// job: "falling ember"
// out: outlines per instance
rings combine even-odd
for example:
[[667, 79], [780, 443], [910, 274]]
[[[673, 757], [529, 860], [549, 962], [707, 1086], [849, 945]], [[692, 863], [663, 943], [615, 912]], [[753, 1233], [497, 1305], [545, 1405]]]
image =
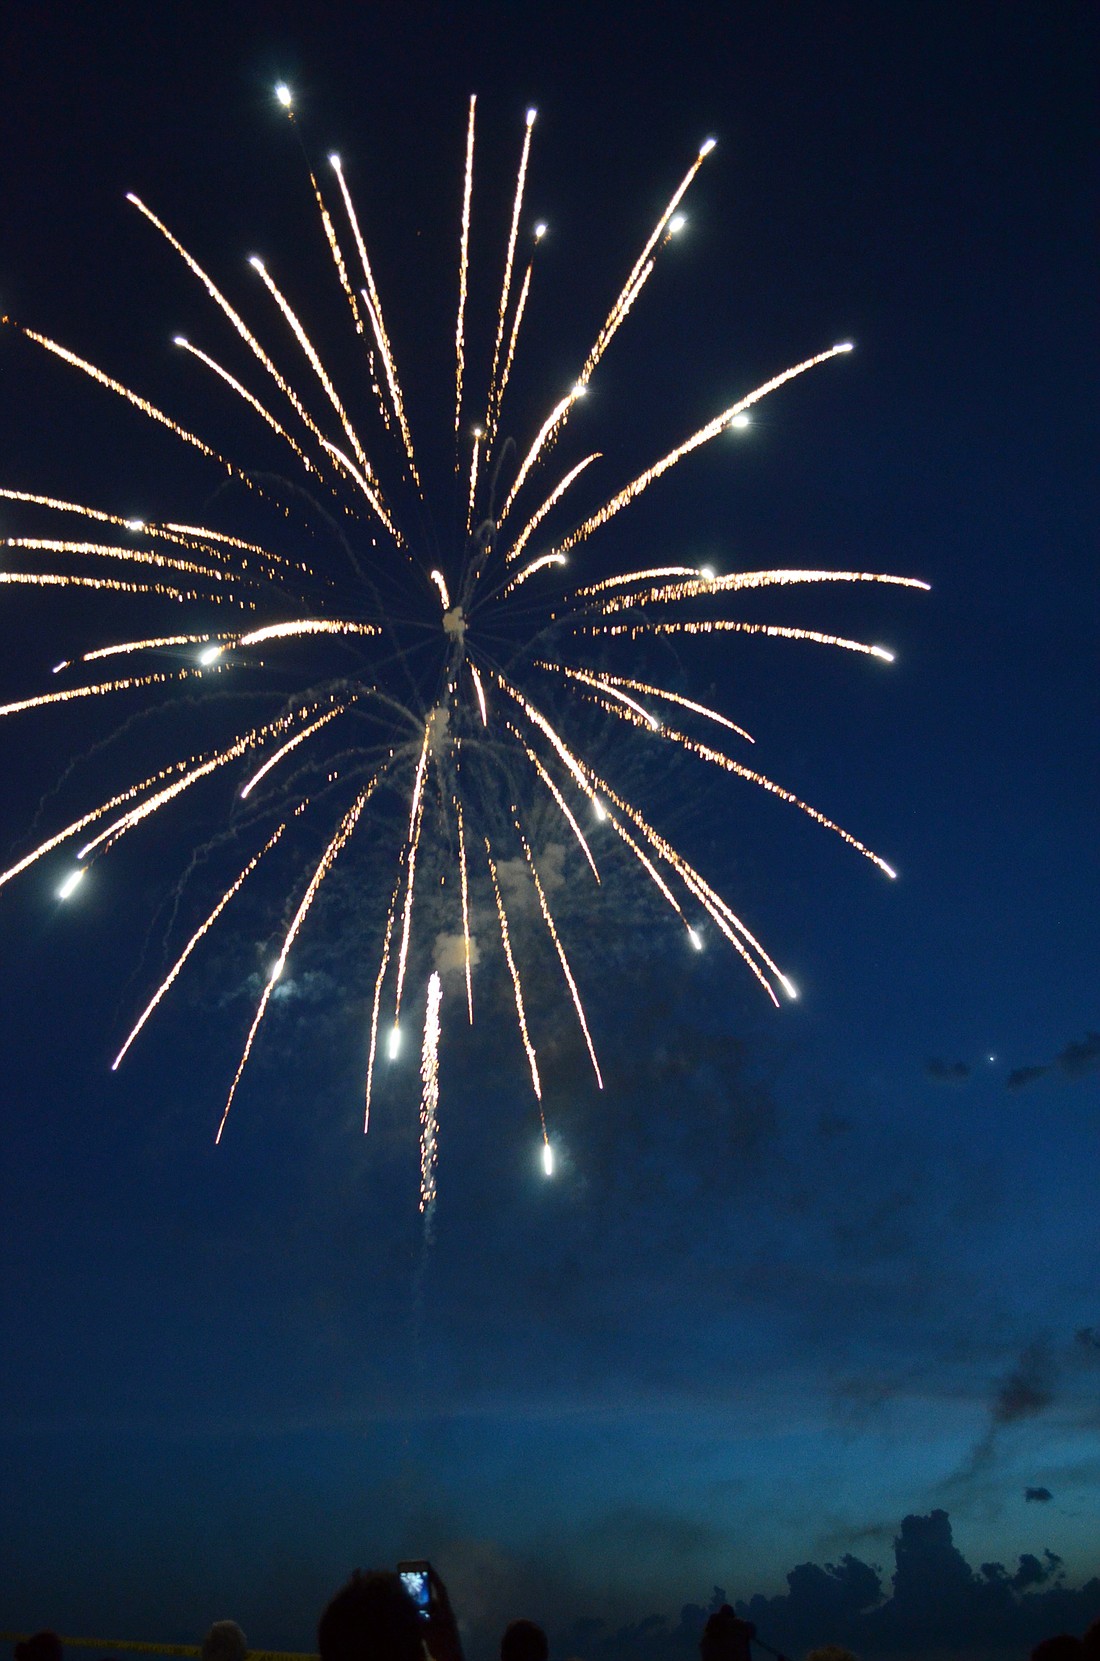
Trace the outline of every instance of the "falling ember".
[[373, 792], [377, 782], [377, 776], [359, 795], [344, 817], [321, 857], [285, 936], [281, 950], [264, 989], [229, 1092], [215, 1139], [219, 1143], [258, 1030], [263, 1018], [274, 987], [281, 975], [291, 947], [322, 884], [339, 854], [353, 833], [363, 808]]
[[271, 755], [242, 788], [240, 792], [241, 799], [246, 799], [265, 776], [271, 772], [284, 757], [296, 748], [337, 715], [342, 713], [349, 707], [347, 703], [338, 705], [301, 730]]
[[[444, 978], [464, 976], [468, 1022], [474, 1022], [473, 971], [495, 922], [540, 1123], [542, 1172], [552, 1177], [556, 1162], [543, 1108], [544, 1082], [529, 1016], [543, 1016], [526, 968], [532, 934], [552, 947], [600, 1089], [604, 1085], [582, 992], [604, 947], [574, 879], [604, 881], [597, 859], [639, 873], [695, 952], [728, 945], [775, 1006], [799, 990], [715, 886], [614, 783], [620, 748], [667, 800], [669, 762], [753, 784], [798, 810], [894, 878], [887, 860], [791, 791], [695, 735], [700, 722], [752, 744], [733, 715], [684, 689], [694, 637], [756, 637], [826, 646], [889, 663], [890, 649], [820, 627], [730, 615], [759, 590], [796, 589], [813, 601], [838, 584], [926, 589], [919, 578], [805, 566], [726, 572], [686, 562], [680, 547], [638, 551], [618, 566], [568, 557], [666, 473], [721, 434], [748, 427], [758, 403], [853, 348], [847, 340], [799, 361], [735, 400], [624, 483], [612, 470], [617, 441], [548, 467], [573, 412], [686, 220], [684, 198], [716, 140], [705, 139], [641, 245], [586, 352], [564, 361], [554, 400], [513, 435], [500, 424], [524, 373], [524, 324], [538, 301], [533, 269], [545, 222], [517, 257], [536, 116], [528, 109], [503, 248], [493, 342], [474, 363], [471, 290], [476, 98], [467, 107], [458, 243], [453, 420], [447, 390], [435, 423], [455, 457], [451, 502], [426, 502], [378, 282], [340, 156], [328, 156], [340, 197], [329, 204], [306, 150], [288, 86], [274, 89], [296, 132], [316, 213], [321, 257], [352, 352], [329, 351], [330, 321], [256, 255], [248, 317], [140, 197], [127, 199], [198, 285], [244, 361], [230, 368], [180, 334], [178, 366], [226, 401], [245, 443], [266, 445], [251, 472], [131, 387], [54, 339], [3, 316], [0, 322], [187, 447], [209, 475], [205, 499], [231, 492], [250, 515], [243, 528], [156, 517], [145, 500], [99, 505], [7, 486], [0, 591], [43, 607], [66, 591], [87, 610], [89, 637], [43, 654], [47, 691], [12, 687], [0, 715], [126, 712], [116, 736], [164, 711], [167, 751], [109, 796], [99, 792], [0, 875], [0, 887], [64, 844], [75, 858], [52, 892], [69, 900], [91, 866], [142, 826], [149, 838], [184, 797], [231, 816], [193, 858], [192, 870], [230, 836], [249, 841], [213, 893], [117, 1052], [116, 1069], [242, 889], [263, 898], [275, 847], [303, 873], [289, 899], [277, 900], [258, 949], [257, 999], [216, 1134], [219, 1142], [271, 1003], [295, 992], [287, 962], [336, 863], [353, 839], [378, 914], [363, 931], [338, 881], [325, 888], [334, 914], [369, 943], [374, 990], [366, 1046], [364, 1125], [368, 1129], [379, 1055], [397, 1061], [410, 1008], [426, 997], [420, 1057], [420, 1207], [429, 1225], [435, 1205]], [[645, 650], [653, 640], [680, 647], [672, 686]], [[144, 672], [67, 684], [110, 671], [80, 667], [122, 656]], [[588, 739], [597, 723], [611, 756], [597, 772]], [[189, 719], [204, 736], [189, 755], [178, 737]], [[730, 440], [710, 453], [735, 467], [740, 447]], [[56, 536], [57, 514], [78, 522], [75, 535]]]
[[111, 1065], [113, 1071], [117, 1069], [127, 1052], [158, 1005], [176, 980], [188, 958], [204, 936], [208, 933], [227, 906], [239, 891], [265, 855], [279, 840], [285, 829], [285, 823], [279, 825], [262, 849], [254, 856], [227, 890], [212, 911], [191, 937], [136, 1022]]
[[488, 726], [488, 716], [484, 690], [481, 676], [475, 664], [471, 663], [470, 668], [483, 728]]
[[439, 973], [433, 971], [428, 982], [420, 1072], [422, 1087], [420, 1115], [420, 1144], [421, 1172], [419, 1208], [422, 1214], [433, 1207], [436, 1199], [436, 1174], [438, 1129], [440, 1014], [442, 988]]
[[469, 908], [468, 873], [461, 799], [456, 797], [455, 802], [458, 837], [464, 964], [469, 1022], [473, 1026], [472, 961]]
[[600, 452], [593, 452], [575, 465], [563, 478], [531, 518], [515, 541], [508, 550], [506, 557], [510, 564], [516, 560], [533, 532], [564, 494], [577, 477], [593, 462], [600, 459]]
[[330, 160], [337, 177], [348, 220], [351, 225], [366, 283], [363, 293], [377, 346], [383, 365], [393, 410], [401, 432], [406, 461], [414, 481], [419, 488], [419, 483], [411, 437], [406, 417], [403, 398], [392, 350], [382, 315], [381, 303], [368, 256], [365, 242], [339, 157], [334, 155]]
[[[500, 888], [497, 870], [487, 838], [485, 846], [501, 934], [502, 945], [512, 981], [519, 1029], [529, 1065], [533, 1090], [542, 1116], [542, 1091], [535, 1050], [529, 1035], [520, 978], [513, 951], [507, 917]], [[543, 1117], [543, 1131], [545, 1137], [545, 1121]]]
[[567, 552], [599, 528], [687, 455], [716, 436], [742, 410], [757, 403], [790, 381], [819, 366], [850, 347], [831, 348], [802, 361], [762, 384], [709, 422], [652, 465], [609, 500], [593, 515], [557, 545], [554, 551]]
[[543, 919], [555, 947], [575, 1008], [592, 1064], [598, 1086], [602, 1091], [603, 1081], [587, 1020], [576, 983], [553, 919], [531, 850], [521, 828], [517, 822], [517, 830], [536, 891]]
[[476, 98], [474, 94], [469, 102], [459, 267], [459, 292], [456, 331], [456, 382], [454, 427], [456, 438], [459, 431], [465, 368], [464, 339], [465, 312], [468, 288], [470, 208], [472, 199]]
[[513, 203], [513, 210], [504, 271], [490, 377], [486, 416], [484, 424], [488, 445], [492, 442], [495, 426], [495, 419], [499, 406], [498, 371], [510, 293], [515, 249], [536, 111], [528, 108], [526, 119], [524, 138]]
[[[364, 1119], [363, 1129], [365, 1135], [369, 1129], [375, 1064], [376, 1060], [381, 997], [389, 960], [394, 920], [401, 882], [400, 872], [392, 892], [387, 913], [380, 964], [376, 979], [372, 1010], [365, 1088]], [[395, 1059], [400, 1042], [399, 1031], [395, 1026], [391, 1035], [391, 1060]]]

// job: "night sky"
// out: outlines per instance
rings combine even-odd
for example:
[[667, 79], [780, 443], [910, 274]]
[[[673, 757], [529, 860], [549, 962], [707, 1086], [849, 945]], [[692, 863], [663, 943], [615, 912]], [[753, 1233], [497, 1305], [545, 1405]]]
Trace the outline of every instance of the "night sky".
[[[874, 1653], [858, 1600], [792, 1609], [785, 1576], [798, 1563], [875, 1565], [887, 1597], [901, 1519], [943, 1511], [971, 1568], [1036, 1556], [1030, 1595], [1098, 1573], [1100, 1389], [1095, 500], [1094, 18], [1085, 4], [537, 5], [398, 6], [233, 6], [231, 22], [190, 6], [11, 7], [0, 29], [0, 310], [67, 343], [247, 461], [250, 437], [169, 343], [177, 331], [216, 346], [225, 323], [124, 196], [140, 193], [255, 318], [265, 314], [245, 257], [267, 256], [335, 342], [343, 322], [300, 151], [270, 89], [291, 83], [312, 161], [339, 147], [358, 201], [415, 425], [447, 448], [465, 101], [479, 97], [474, 288], [496, 298], [525, 109], [539, 107], [524, 219], [549, 222], [510, 414], [522, 439], [574, 375], [634, 255], [705, 136], [719, 141], [685, 204], [688, 221], [598, 372], [567, 453], [601, 448], [607, 492], [771, 373], [847, 337], [858, 349], [767, 400], [752, 427], [694, 455], [591, 544], [593, 563], [880, 569], [928, 580], [932, 590], [804, 590], [750, 613], [885, 643], [893, 665], [804, 643], [731, 638], [681, 646], [684, 689], [711, 698], [756, 736], [753, 763], [839, 821], [898, 868], [895, 883], [782, 803], [698, 767], [630, 784], [776, 954], [803, 994], [777, 1014], [717, 937], [699, 955], [629, 887], [591, 912], [576, 869], [561, 907], [608, 1084], [597, 1093], [565, 1005], [533, 995], [557, 1174], [548, 1182], [499, 951], [488, 953], [473, 1036], [455, 998], [443, 1056], [438, 1209], [429, 1246], [419, 1217], [416, 1060], [387, 1076], [369, 1137], [360, 1134], [364, 1036], [377, 952], [348, 884], [304, 933], [219, 1148], [212, 1138], [287, 897], [261, 883], [116, 1076], [108, 1065], [134, 1014], [218, 889], [198, 872], [168, 936], [175, 882], [218, 824], [215, 798], [135, 836], [64, 906], [59, 854], [0, 892], [3, 1029], [0, 1437], [0, 1626], [194, 1642], [214, 1617], [237, 1617], [256, 1646], [310, 1648], [318, 1609], [349, 1570], [427, 1555], [444, 1574], [478, 1658], [512, 1615], [544, 1620], [561, 1655], [649, 1653], [619, 1626], [726, 1595], [787, 1599], [757, 1610], [762, 1633], [794, 1646], [852, 1634]], [[152, 518], [218, 516], [211, 475], [133, 412], [6, 330], [0, 340], [1, 483]], [[105, 737], [140, 704], [22, 714], [0, 724], [5, 863], [94, 799]], [[136, 602], [5, 592], [2, 699], [40, 690], [55, 660], [132, 627]], [[945, 1618], [993, 1651], [996, 1632], [969, 1581]], [[899, 1594], [892, 1642], [932, 1645]], [[1067, 1602], [1055, 1628], [1100, 1614], [1100, 1595]], [[184, 716], [167, 716], [169, 754], [194, 748]], [[0, 503], [3, 536], [25, 523]]]

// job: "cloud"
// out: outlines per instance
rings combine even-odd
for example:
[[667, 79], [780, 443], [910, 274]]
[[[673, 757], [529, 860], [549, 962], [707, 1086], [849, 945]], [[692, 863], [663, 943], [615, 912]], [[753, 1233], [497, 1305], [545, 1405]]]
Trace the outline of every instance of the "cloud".
[[953, 1084], [964, 1082], [970, 1075], [972, 1069], [961, 1060], [949, 1063], [931, 1056], [925, 1063], [925, 1071], [928, 1077], [938, 1082]]
[[1021, 1089], [1056, 1070], [1070, 1083], [1082, 1080], [1100, 1071], [1100, 1032], [1089, 1030], [1082, 1041], [1069, 1041], [1050, 1064], [1023, 1066], [1010, 1071], [1006, 1080], [1006, 1087], [1011, 1090]]
[[999, 1434], [1008, 1426], [1036, 1416], [1054, 1400], [1055, 1369], [1052, 1356], [1044, 1343], [1036, 1342], [1023, 1349], [1016, 1364], [997, 1384], [990, 1404], [988, 1425], [963, 1462], [940, 1486], [942, 1493], [964, 1490], [977, 1479], [987, 1474], [994, 1462]]
[[1034, 1343], [1024, 1350], [1016, 1367], [1003, 1381], [999, 1387], [991, 1411], [994, 1425], [1006, 1425], [1037, 1414], [1053, 1401], [1054, 1368], [1049, 1354], [1044, 1345]]
[[1075, 1337], [1078, 1344], [1086, 1348], [1100, 1351], [1100, 1329], [1089, 1325], [1078, 1330]]
[[1030, 1065], [1010, 1070], [1006, 1080], [1006, 1087], [1010, 1090], [1016, 1090], [1031, 1084], [1044, 1076], [1050, 1071], [1049, 1067], [1042, 1065]]
[[1056, 1064], [1066, 1077], [1072, 1080], [1081, 1079], [1100, 1069], [1100, 1034], [1090, 1030], [1082, 1042], [1069, 1042], [1056, 1058]]
[[1050, 1490], [1045, 1487], [1026, 1487], [1025, 1492], [1025, 1502], [1047, 1503], [1051, 1501], [1053, 1496]]

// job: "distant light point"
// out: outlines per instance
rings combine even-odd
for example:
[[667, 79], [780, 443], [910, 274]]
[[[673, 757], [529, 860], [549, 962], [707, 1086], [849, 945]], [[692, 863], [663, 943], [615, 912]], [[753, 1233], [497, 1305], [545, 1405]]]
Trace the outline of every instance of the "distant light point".
[[701, 145], [698, 153], [700, 158], [706, 156], [715, 147], [717, 140], [713, 137], [708, 137]]
[[553, 1150], [548, 1142], [543, 1144], [542, 1155], [542, 1161], [544, 1174], [548, 1177], [552, 1176], [554, 1172], [554, 1161]]
[[290, 109], [292, 103], [292, 95], [290, 90], [286, 83], [280, 82], [275, 87], [275, 96], [282, 107]]
[[686, 216], [681, 213], [676, 213], [670, 219], [668, 225], [668, 230], [671, 235], [677, 235], [683, 230], [686, 224]]
[[731, 428], [741, 430], [751, 426], [751, 417], [747, 412], [741, 411], [734, 415], [731, 419], [729, 424]]

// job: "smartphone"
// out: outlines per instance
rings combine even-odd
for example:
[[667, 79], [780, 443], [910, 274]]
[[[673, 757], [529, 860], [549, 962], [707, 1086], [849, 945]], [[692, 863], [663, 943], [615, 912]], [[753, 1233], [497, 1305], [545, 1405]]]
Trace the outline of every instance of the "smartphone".
[[430, 1565], [426, 1560], [401, 1562], [397, 1566], [397, 1573], [405, 1590], [410, 1597], [421, 1619], [427, 1621], [430, 1617]]

